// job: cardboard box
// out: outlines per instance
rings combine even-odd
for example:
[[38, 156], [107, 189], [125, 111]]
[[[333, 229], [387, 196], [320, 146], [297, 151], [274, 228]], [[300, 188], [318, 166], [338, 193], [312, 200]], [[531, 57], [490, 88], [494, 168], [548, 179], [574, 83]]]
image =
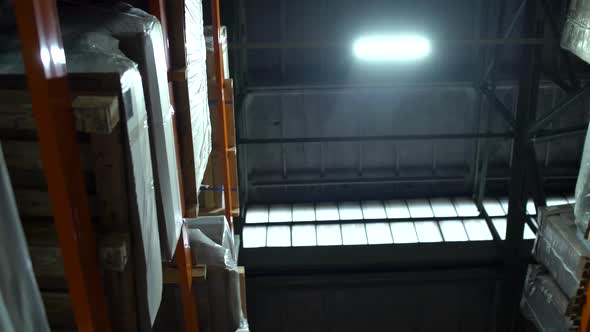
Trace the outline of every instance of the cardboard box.
[[173, 121], [173, 110], [170, 99], [166, 67], [164, 41], [160, 24], [153, 16], [149, 15], [144, 16], [119, 14], [121, 30], [111, 29], [113, 34], [119, 37], [121, 51], [137, 64], [141, 74], [148, 118], [148, 125], [156, 194], [157, 213], [162, 254], [162, 259], [172, 260], [179, 237], [183, 221], [179, 184], [179, 177]]

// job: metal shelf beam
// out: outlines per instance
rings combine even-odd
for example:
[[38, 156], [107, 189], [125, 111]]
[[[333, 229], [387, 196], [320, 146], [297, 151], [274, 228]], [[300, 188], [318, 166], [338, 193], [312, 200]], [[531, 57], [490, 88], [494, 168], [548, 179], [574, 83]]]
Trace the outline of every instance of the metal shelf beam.
[[211, 0], [212, 29], [215, 64], [215, 74], [216, 80], [215, 85], [215, 92], [217, 103], [217, 108], [218, 118], [220, 123], [218, 128], [221, 134], [223, 153], [222, 163], [224, 183], [224, 189], [225, 215], [233, 232], [232, 205], [232, 191], [227, 189], [231, 187], [230, 169], [229, 158], [229, 153], [234, 153], [229, 148], [227, 133], [227, 114], [225, 108], [225, 98], [223, 86], [224, 74], [223, 61], [220, 42], [221, 28], [220, 9], [219, 0]]

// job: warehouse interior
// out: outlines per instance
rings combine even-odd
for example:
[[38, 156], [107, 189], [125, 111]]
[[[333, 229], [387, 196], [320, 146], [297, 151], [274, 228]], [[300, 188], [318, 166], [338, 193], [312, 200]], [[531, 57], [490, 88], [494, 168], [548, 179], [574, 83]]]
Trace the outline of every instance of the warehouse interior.
[[590, 1], [584, 0], [412, 0], [298, 0], [107, 0], [2, 0], [0, 4], [0, 265], [0, 331], [185, 331], [190, 332], [367, 331], [590, 331], [590, 140], [587, 136], [590, 117]]

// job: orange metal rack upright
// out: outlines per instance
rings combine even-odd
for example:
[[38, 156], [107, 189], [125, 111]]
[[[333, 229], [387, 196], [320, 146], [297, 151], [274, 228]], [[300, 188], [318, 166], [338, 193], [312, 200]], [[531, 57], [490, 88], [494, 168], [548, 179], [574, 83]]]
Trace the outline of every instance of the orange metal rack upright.
[[590, 282], [589, 284], [586, 288], [586, 301], [584, 305], [583, 306], [581, 319], [580, 326], [580, 331], [585, 332], [589, 332], [590, 330], [590, 292], [588, 291], [590, 288]]
[[[227, 121], [225, 107], [225, 99], [223, 89], [223, 77], [224, 77], [222, 56], [219, 40], [221, 29], [219, 0], [211, 0], [211, 11], [213, 26], [213, 39], [215, 63], [215, 72], [217, 79], [215, 89], [218, 102], [217, 106], [218, 118], [221, 120], [219, 129], [222, 134], [222, 142], [225, 153], [223, 155], [223, 164], [224, 184], [225, 188], [231, 188], [230, 169], [228, 156], [229, 150], [227, 135]], [[185, 224], [176, 251], [176, 260], [181, 276], [179, 280], [181, 292], [181, 297], [183, 302], [186, 331], [199, 331], [199, 324], [198, 320], [197, 307], [194, 301], [192, 286], [192, 264], [187, 232]], [[160, 21], [162, 25], [167, 47], [166, 54], [168, 69], [170, 72], [170, 63], [168, 27], [168, 19], [166, 12], [165, 0], [150, 0], [149, 4], [150, 10]], [[225, 216], [233, 232], [233, 227], [231, 199], [231, 190], [224, 190], [225, 212]], [[186, 207], [183, 201], [183, 215], [186, 215]], [[182, 179], [180, 179], [180, 188], [183, 189]], [[174, 75], [169, 74], [169, 81]], [[183, 18], [172, 18], [175, 19], [185, 19]], [[175, 129], [175, 136], [178, 137]], [[173, 94], [171, 90], [171, 98]]]
[[[181, 276], [179, 280], [184, 311], [185, 324], [187, 332], [195, 332], [199, 331], [199, 324], [196, 304], [194, 300], [192, 284], [192, 263], [187, 230], [186, 225], [184, 225], [176, 251], [176, 261]], [[217, 100], [222, 101], [217, 103], [222, 135], [222, 141], [224, 150], [223, 165], [224, 182], [225, 188], [231, 188], [230, 177], [230, 169], [228, 155], [230, 152], [228, 148], [227, 129], [227, 122], [225, 108], [225, 100], [223, 92], [223, 63], [219, 40], [220, 32], [220, 13], [219, 0], [211, 0], [212, 13], [215, 65], [215, 73], [217, 78], [216, 87], [216, 92]], [[168, 29], [168, 19], [166, 12], [165, 0], [150, 0], [149, 5], [150, 10], [161, 22], [166, 43], [166, 56], [168, 71], [170, 72], [170, 53]], [[224, 190], [225, 206], [225, 215], [233, 232], [232, 210], [231, 202], [231, 190]], [[186, 206], [182, 201], [183, 215], [186, 216]], [[171, 72], [168, 76], [170, 85], [173, 76]], [[178, 136], [175, 129], [175, 135], [178, 149]], [[180, 191], [183, 187], [182, 180], [180, 177]], [[171, 99], [174, 106], [176, 106], [173, 99]], [[173, 98], [173, 94], [171, 89], [171, 98]], [[175, 19], [185, 19], [183, 18], [172, 18]], [[178, 165], [182, 165], [179, 160]], [[181, 192], [181, 197], [185, 196]]]
[[76, 135], [67, 76], [65, 55], [62, 44], [60, 27], [55, 0], [17, 0], [14, 4], [29, 90], [32, 98], [33, 112], [37, 128], [42, 161], [49, 191], [56, 229], [61, 248], [66, 276], [71, 297], [74, 315], [79, 330], [97, 332], [111, 331], [111, 325], [107, 310], [103, 288], [100, 278], [96, 239], [90, 217], [88, 198], [81, 166], [80, 149]]
[[232, 153], [229, 148], [227, 133], [228, 133], [227, 124], [227, 116], [225, 104], [224, 85], [224, 72], [222, 55], [220, 41], [221, 30], [220, 7], [219, 0], [211, 0], [212, 30], [214, 51], [216, 84], [215, 88], [215, 92], [217, 103], [216, 103], [219, 122], [221, 137], [223, 152], [222, 162], [224, 183], [224, 189], [225, 215], [232, 231], [233, 231], [231, 182], [230, 173], [229, 153]]
[[[179, 240], [176, 248], [175, 259], [179, 273], [179, 285], [183, 307], [183, 314], [185, 322], [185, 330], [188, 332], [199, 332], [198, 310], [194, 294], [193, 286], [192, 263], [191, 250], [188, 235], [187, 225], [185, 223], [182, 228]], [[149, 0], [149, 11], [161, 21], [163, 35], [165, 39], [165, 46], [167, 69], [170, 73], [170, 54], [169, 41], [165, 0]], [[182, 215], [186, 218], [186, 206], [184, 200], [182, 177], [179, 177], [179, 186], [182, 211]], [[175, 140], [177, 164], [179, 168], [181, 164], [178, 150], [178, 137], [176, 125], [176, 121], [172, 119]], [[172, 75], [168, 75], [169, 82], [170, 98], [172, 104], [175, 110], [177, 106], [174, 101], [174, 95], [172, 89]], [[183, 173], [179, 169], [179, 174]]]

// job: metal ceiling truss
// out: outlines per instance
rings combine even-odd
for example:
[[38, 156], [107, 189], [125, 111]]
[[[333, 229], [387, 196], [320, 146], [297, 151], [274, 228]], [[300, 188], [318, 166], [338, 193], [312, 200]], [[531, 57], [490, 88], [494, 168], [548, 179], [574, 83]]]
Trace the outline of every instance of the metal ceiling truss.
[[[479, 33], [481, 38], [477, 40], [453, 41], [478, 45], [481, 58], [479, 77], [474, 80], [474, 86], [481, 101], [478, 106], [474, 133], [458, 135], [405, 135], [342, 137], [311, 137], [256, 139], [248, 138], [247, 133], [239, 133], [238, 143], [244, 151], [249, 145], [305, 143], [428, 140], [440, 140], [474, 138], [475, 150], [469, 178], [472, 182], [474, 198], [495, 240], [503, 254], [504, 272], [498, 321], [498, 331], [518, 331], [519, 304], [525, 271], [520, 257], [525, 243], [523, 239], [524, 224], [528, 223], [536, 231], [526, 214], [527, 195], [531, 194], [537, 206], [544, 206], [546, 201], [543, 189], [543, 178], [538, 166], [533, 143], [575, 135], [583, 135], [586, 131], [586, 126], [552, 130], [542, 130], [551, 122], [561, 115], [590, 91], [590, 87], [582, 87], [576, 75], [569, 55], [561, 50], [560, 55], [564, 62], [568, 77], [567, 81], [560, 77], [558, 70], [542, 68], [540, 56], [544, 46], [559, 47], [555, 40], [559, 39], [560, 32], [558, 23], [547, 0], [523, 0], [506, 29], [502, 34], [505, 6], [504, 0], [500, 5], [500, 11], [495, 33], [498, 37], [489, 36], [486, 32], [492, 0], [481, 0], [479, 4], [482, 22]], [[522, 49], [522, 59], [516, 115], [496, 96], [496, 66], [505, 45], [519, 45]], [[249, 182], [246, 168], [242, 168], [241, 187], [289, 187], [319, 185], [422, 182], [437, 183], [465, 181], [465, 177], [440, 177], [401, 178], [294, 180]], [[486, 182], [495, 180], [510, 181], [509, 206], [506, 241], [502, 241], [483, 208], [482, 201], [486, 191]], [[241, 53], [240, 71], [245, 79], [247, 67], [247, 50], [259, 48], [308, 48], [349, 47], [338, 43], [251, 43], [246, 40], [245, 23], [240, 21], [240, 38], [230, 46]], [[512, 139], [510, 170], [510, 177], [500, 179], [487, 176], [489, 155], [494, 139]], [[535, 122], [541, 72], [569, 94], [567, 98], [546, 115]], [[510, 131], [505, 133], [490, 133], [489, 118], [492, 111], [498, 112], [508, 123]], [[538, 5], [542, 7], [552, 32], [552, 39], [540, 38]], [[522, 20], [522, 36], [515, 38], [511, 37], [519, 20]], [[240, 12], [240, 19], [245, 20], [243, 0], [235, 0]], [[268, 251], [261, 250], [257, 255], [268, 255]], [[432, 163], [436, 165], [436, 155]], [[244, 85], [243, 93], [248, 90]]]
[[[480, 88], [481, 92], [514, 130], [512, 150], [513, 161], [511, 166], [509, 207], [505, 248], [505, 274], [502, 286], [501, 305], [499, 313], [499, 329], [503, 331], [515, 331], [519, 329], [518, 324], [519, 301], [523, 283], [524, 271], [518, 256], [523, 244], [522, 236], [527, 219], [525, 209], [528, 193], [532, 194], [536, 206], [545, 206], [546, 202], [542, 179], [537, 161], [533, 143], [543, 140], [585, 133], [586, 127], [570, 128], [547, 132], [541, 130], [566, 111], [573, 104], [585, 96], [590, 89], [586, 87], [581, 88], [575, 75], [568, 54], [564, 55], [570, 82], [566, 82], [554, 72], [547, 76], [568, 93], [568, 98], [535, 123], [540, 76], [540, 56], [543, 45], [523, 46], [516, 119], [494, 94], [495, 84], [493, 76], [495, 61], [502, 50], [501, 45], [496, 47], [492, 60], [485, 73]], [[523, 14], [523, 38], [536, 38], [540, 32], [538, 28], [537, 0], [524, 0], [515, 15], [504, 37], [509, 38], [518, 18]], [[485, 193], [487, 161], [484, 155], [484, 161], [481, 172], [477, 183], [476, 202], [480, 203]], [[555, 37], [559, 37], [559, 29], [546, 0], [540, 0]], [[502, 26], [502, 13], [498, 27]], [[488, 75], [493, 77], [488, 81]]]
[[[248, 138], [248, 133], [238, 130], [238, 141], [240, 157], [240, 187], [244, 195], [248, 194], [249, 186], [262, 187], [327, 185], [378, 183], [407, 183], [413, 179], [426, 184], [428, 179], [401, 178], [397, 177], [391, 178], [366, 179], [360, 178], [329, 180], [290, 180], [284, 154], [285, 144], [306, 143], [344, 142], [355, 143], [379, 141], [414, 141], [418, 140], [431, 141], [433, 145], [432, 168], [435, 169], [437, 164], [436, 147], [438, 141], [472, 139], [476, 142], [474, 156], [469, 177], [460, 180], [470, 182], [476, 199], [480, 200], [485, 192], [485, 182], [499, 180], [487, 177], [489, 153], [500, 139], [514, 139], [515, 120], [512, 110], [504, 104], [495, 94], [495, 69], [505, 45], [520, 45], [524, 47], [542, 46], [544, 43], [516, 43], [515, 40], [541, 40], [535, 36], [520, 36], [520, 39], [511, 37], [525, 11], [527, 0], [523, 0], [511, 19], [504, 33], [502, 28], [505, 13], [501, 13], [495, 32], [499, 37], [491, 36], [487, 33], [480, 33], [480, 43], [473, 43], [478, 46], [484, 63], [480, 64], [481, 77], [475, 79], [474, 86], [480, 98], [485, 97], [488, 103], [482, 101], [478, 107], [474, 132], [460, 134], [406, 135], [307, 137]], [[281, 144], [282, 166], [283, 180], [250, 182], [247, 168], [247, 150], [249, 145], [264, 145], [266, 144]], [[239, 76], [247, 79], [248, 57], [247, 50], [254, 48], [271, 48], [275, 47], [284, 48], [297, 47], [306, 45], [287, 45], [281, 41], [278, 45], [263, 45], [253, 46], [247, 43], [247, 27], [245, 23], [245, 8], [242, 0], [235, 0], [235, 7], [239, 14], [236, 23], [239, 36], [234, 43], [232, 51], [240, 60], [234, 62]], [[534, 138], [536, 142], [584, 134], [584, 126], [565, 130], [561, 129], [544, 131], [536, 130]], [[238, 118], [239, 128], [247, 128], [247, 119], [242, 118], [248, 99], [246, 94], [248, 90], [247, 81], [243, 81], [239, 95], [236, 99], [239, 106]], [[488, 109], [497, 111], [508, 124], [510, 129], [505, 132], [489, 132], [490, 113]], [[586, 89], [575, 94], [543, 119], [539, 125], [547, 124], [574, 102], [586, 94]], [[487, 24], [490, 4], [486, 4], [484, 0], [480, 5], [482, 11], [481, 20]], [[445, 178], [438, 178], [433, 170], [432, 182], [461, 182]], [[363, 165], [361, 161], [357, 166], [359, 175], [363, 175]], [[566, 86], [573, 86], [577, 79], [572, 76]], [[504, 11], [505, 4], [500, 3], [500, 12]], [[552, 40], [543, 39], [545, 43], [553, 44]], [[482, 129], [481, 122], [485, 122], [488, 127]], [[557, 81], [557, 85], [564, 86], [563, 82]], [[321, 157], [323, 161], [323, 147], [322, 143]], [[329, 43], [321, 47], [331, 47]], [[510, 166], [515, 156], [511, 156]], [[324, 168], [320, 172], [324, 178]], [[488, 29], [485, 25], [479, 30]], [[545, 177], [539, 181], [550, 179]]]

